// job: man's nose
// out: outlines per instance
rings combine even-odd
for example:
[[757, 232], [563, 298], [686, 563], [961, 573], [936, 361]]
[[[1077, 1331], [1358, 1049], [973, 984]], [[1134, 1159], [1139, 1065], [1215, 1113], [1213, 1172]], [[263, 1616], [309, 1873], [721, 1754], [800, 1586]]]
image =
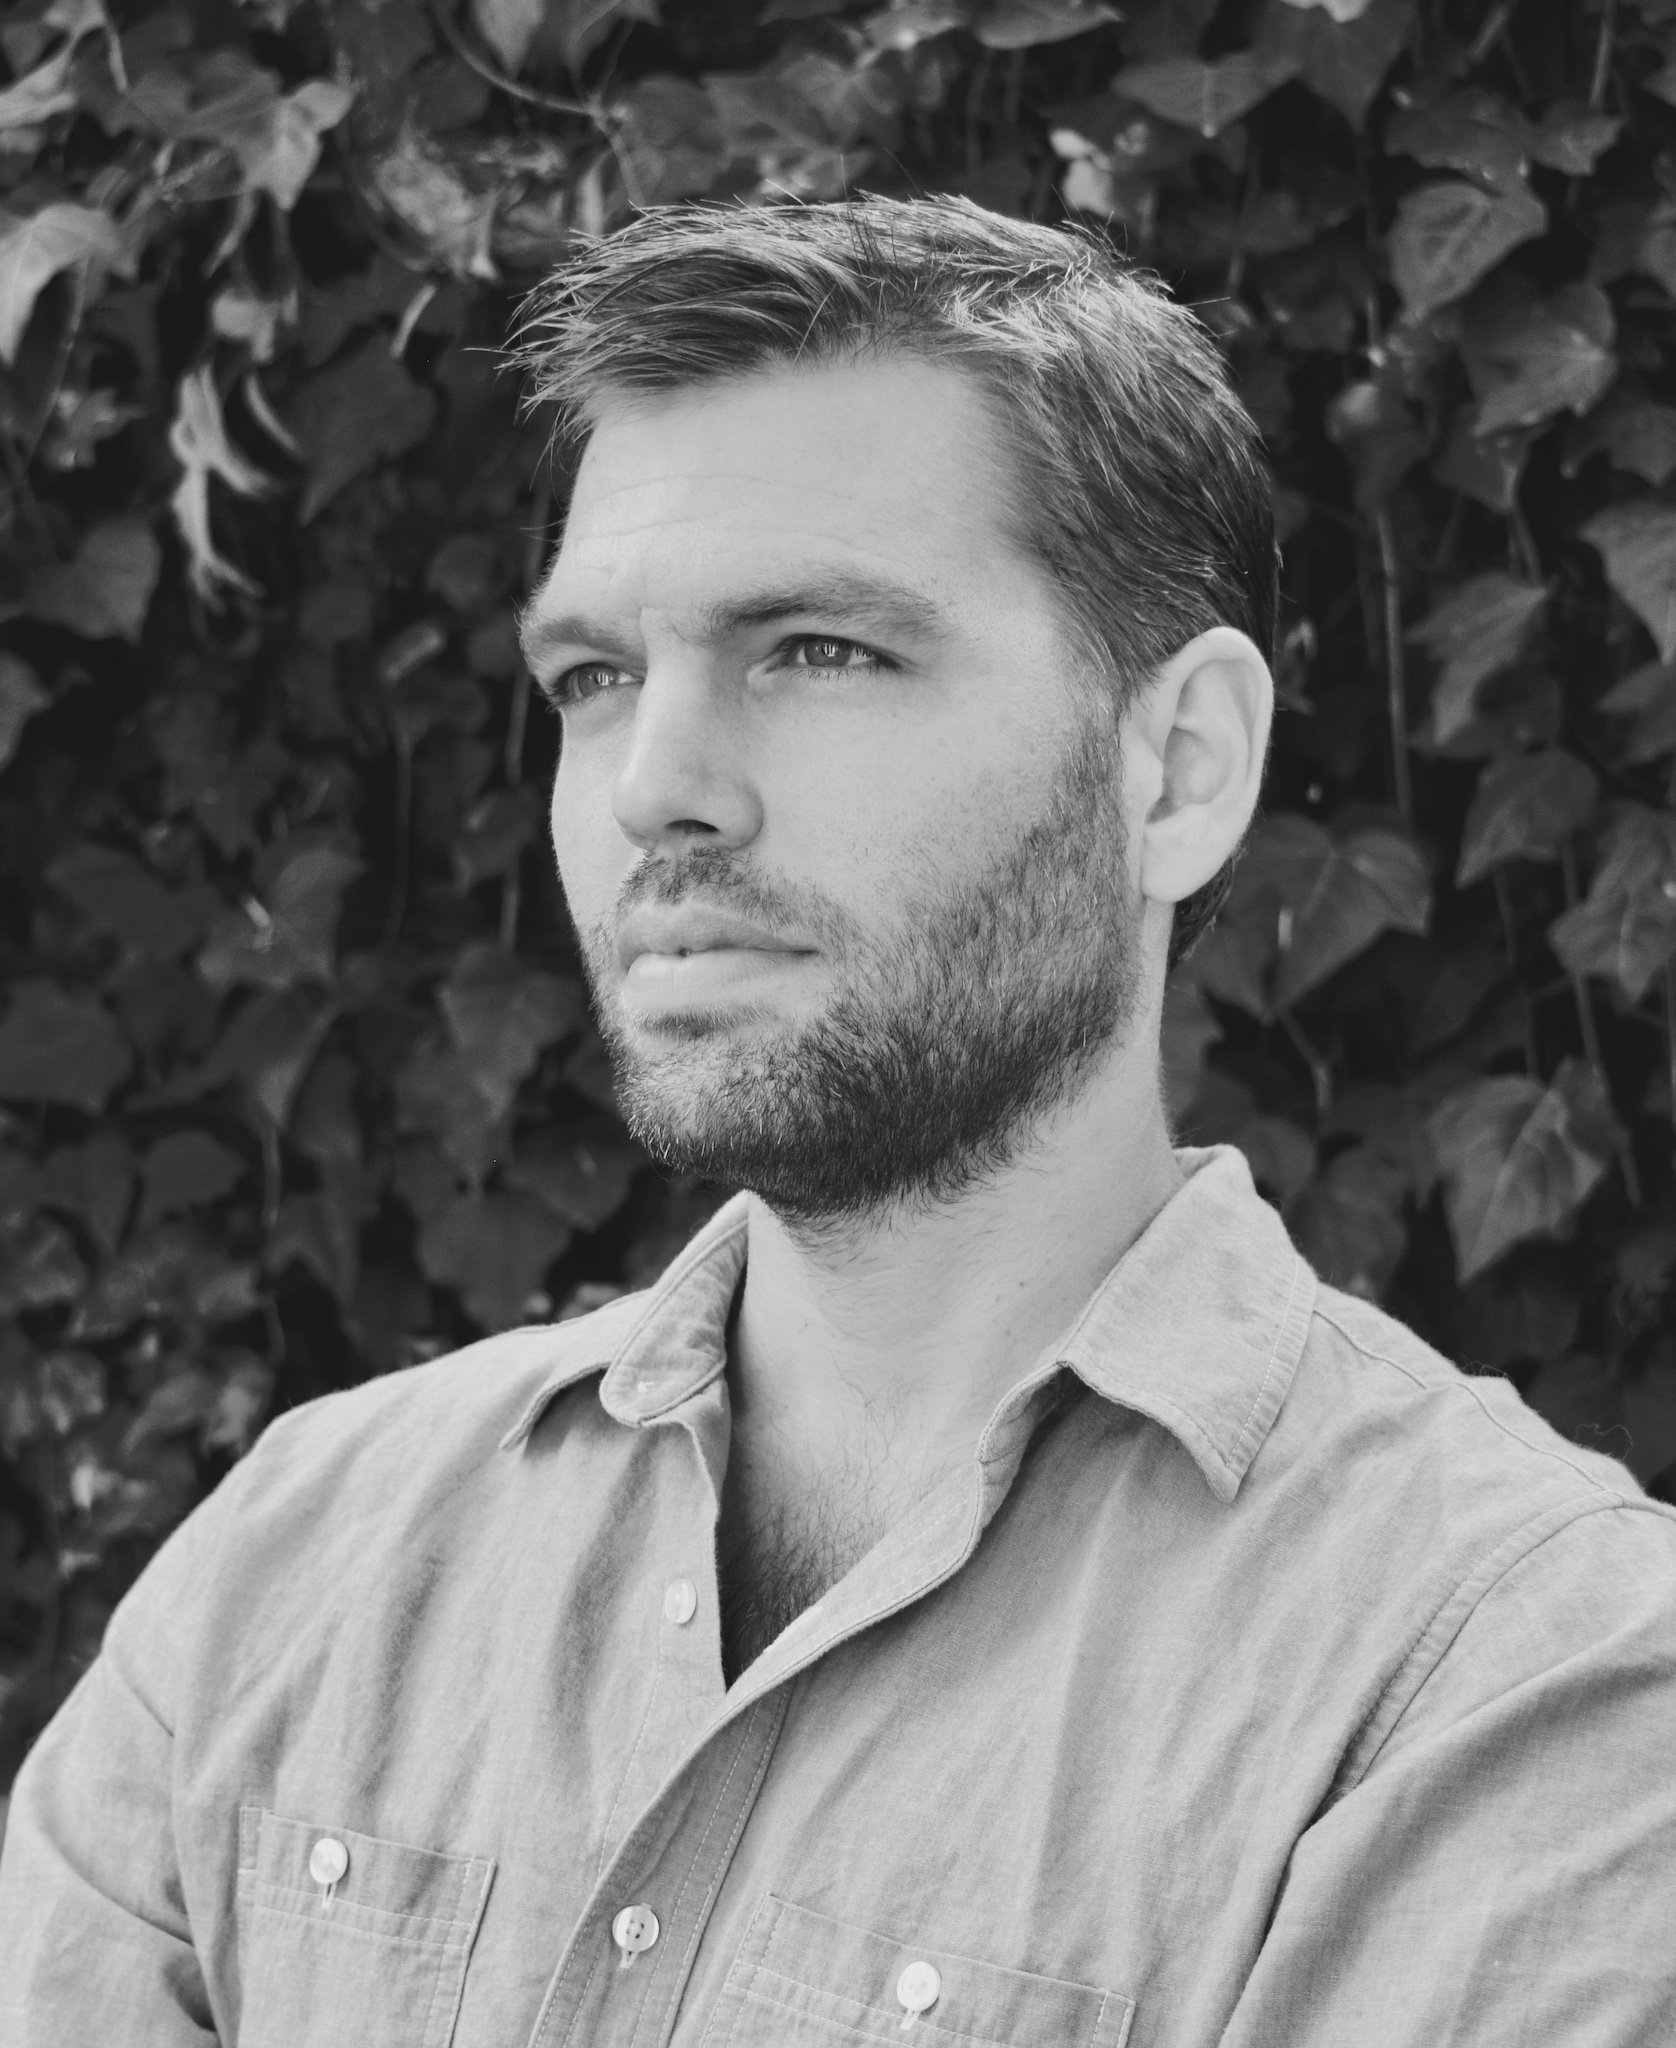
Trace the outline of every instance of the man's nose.
[[750, 773], [742, 718], [713, 663], [689, 655], [653, 663], [638, 690], [629, 749], [613, 786], [612, 807], [619, 828], [639, 849], [684, 849], [697, 842], [737, 848], [754, 839], [762, 823], [760, 797]]

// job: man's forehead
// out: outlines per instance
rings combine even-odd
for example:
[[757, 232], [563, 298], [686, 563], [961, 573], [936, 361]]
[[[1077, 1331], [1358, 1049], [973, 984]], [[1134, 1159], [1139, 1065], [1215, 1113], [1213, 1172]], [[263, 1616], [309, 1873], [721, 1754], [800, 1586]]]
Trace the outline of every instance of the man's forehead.
[[658, 393], [608, 396], [597, 406], [572, 495], [572, 519], [579, 529], [633, 527], [646, 518], [750, 516], [755, 506], [775, 521], [798, 515], [842, 529], [848, 519], [969, 524], [984, 511], [1001, 479], [998, 435], [982, 397], [968, 376], [952, 368], [904, 358], [804, 365], [781, 364], [715, 382]]
[[799, 613], [840, 615], [895, 630], [933, 631], [972, 606], [975, 584], [992, 593], [1034, 578], [1007, 532], [987, 419], [966, 378], [926, 364], [888, 362], [786, 369], [649, 398], [635, 395], [602, 412], [583, 458], [558, 555], [524, 622], [532, 643], [558, 640], [557, 624], [567, 615], [619, 614], [647, 603], [681, 616], [684, 629], [708, 637]]

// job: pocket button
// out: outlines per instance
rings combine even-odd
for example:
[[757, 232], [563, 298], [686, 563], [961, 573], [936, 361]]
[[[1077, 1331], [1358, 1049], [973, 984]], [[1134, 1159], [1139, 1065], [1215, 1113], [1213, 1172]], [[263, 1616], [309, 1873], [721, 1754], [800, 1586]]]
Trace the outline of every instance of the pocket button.
[[335, 1886], [347, 1872], [349, 1861], [348, 1851], [342, 1841], [332, 1837], [322, 1837], [312, 1846], [308, 1867], [310, 1876], [315, 1883], [324, 1886]]
[[905, 1967], [897, 1980], [896, 1993], [899, 2002], [911, 2019], [928, 2010], [938, 1999], [941, 1989], [940, 1974], [934, 1965], [924, 1960], [916, 1960]]

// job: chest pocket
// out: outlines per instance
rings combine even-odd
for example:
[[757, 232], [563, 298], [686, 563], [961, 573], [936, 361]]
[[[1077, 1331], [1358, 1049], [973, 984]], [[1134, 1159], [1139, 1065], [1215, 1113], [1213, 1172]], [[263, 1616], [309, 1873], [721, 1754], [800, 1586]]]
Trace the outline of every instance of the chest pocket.
[[1124, 2048], [1135, 2009], [1132, 2000], [1099, 1988], [1019, 1971], [909, 1943], [851, 1926], [767, 1895], [753, 1917], [704, 2037], [703, 2048], [851, 2048], [862, 2042], [890, 2043], [895, 2048]]
[[237, 2048], [447, 2048], [453, 2034], [468, 1962], [494, 1871], [493, 1859], [436, 1853], [340, 1828], [287, 1819], [247, 1806], [239, 1813], [238, 1915], [243, 1993]]

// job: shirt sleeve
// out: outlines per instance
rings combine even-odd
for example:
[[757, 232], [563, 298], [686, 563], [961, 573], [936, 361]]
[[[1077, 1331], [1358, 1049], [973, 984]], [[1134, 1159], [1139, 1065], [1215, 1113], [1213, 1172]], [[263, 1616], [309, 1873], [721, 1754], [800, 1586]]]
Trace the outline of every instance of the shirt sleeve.
[[204, 1513], [201, 1508], [165, 1544], [110, 1619], [101, 1653], [30, 1752], [17, 1776], [0, 1859], [0, 2040], [9, 2048], [78, 2048], [105, 2042], [125, 2048], [199, 2048], [217, 2041], [183, 1895], [173, 1824], [172, 1640], [186, 1602]]
[[1589, 1511], [1525, 1553], [1478, 1598], [1359, 1778], [1298, 1838], [1267, 1934], [1220, 2048], [1530, 2048], [1653, 2048], [1674, 2038], [1676, 1947], [1670, 1932], [1676, 1884], [1676, 1518], [1650, 1504]]

